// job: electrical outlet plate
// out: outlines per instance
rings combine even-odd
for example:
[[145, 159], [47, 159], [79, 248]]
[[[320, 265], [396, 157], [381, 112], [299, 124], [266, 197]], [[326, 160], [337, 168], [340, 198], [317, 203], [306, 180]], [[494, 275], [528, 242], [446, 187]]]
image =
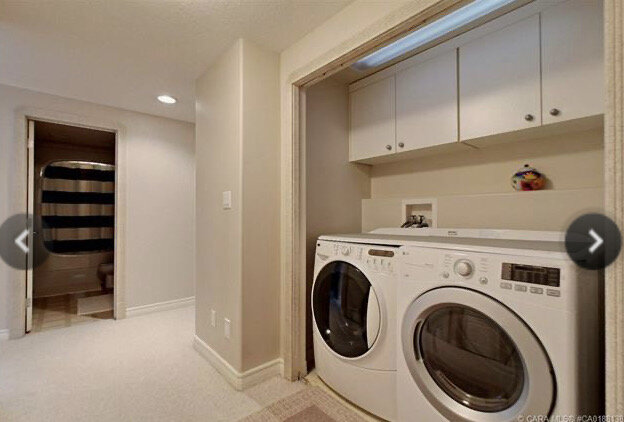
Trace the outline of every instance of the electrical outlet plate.
[[231, 335], [231, 322], [228, 318], [224, 318], [224, 335], [226, 339], [230, 339]]

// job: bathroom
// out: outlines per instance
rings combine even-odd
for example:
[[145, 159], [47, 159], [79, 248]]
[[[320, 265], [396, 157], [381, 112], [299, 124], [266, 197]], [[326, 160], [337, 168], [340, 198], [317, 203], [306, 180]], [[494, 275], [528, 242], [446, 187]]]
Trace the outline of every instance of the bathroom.
[[31, 194], [34, 236], [33, 266], [26, 276], [33, 281], [28, 284], [27, 294], [32, 294], [32, 307], [27, 307], [27, 331], [35, 332], [97, 320], [113, 318], [114, 278], [115, 176], [115, 132], [41, 121], [30, 120], [29, 129], [33, 144], [29, 151], [33, 156], [32, 174], [28, 173], [33, 182]]

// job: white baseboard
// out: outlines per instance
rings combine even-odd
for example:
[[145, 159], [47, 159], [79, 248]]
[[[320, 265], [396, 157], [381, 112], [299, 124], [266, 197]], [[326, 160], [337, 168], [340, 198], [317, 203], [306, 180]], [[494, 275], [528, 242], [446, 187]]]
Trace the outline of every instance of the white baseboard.
[[195, 335], [194, 342], [194, 348], [229, 382], [235, 389], [240, 391], [269, 379], [277, 375], [283, 375], [283, 360], [280, 358], [270, 361], [241, 373], [234, 368], [215, 351], [202, 340]]
[[3, 329], [1, 330], [0, 331], [0, 341], [8, 340], [10, 335], [10, 330], [8, 329]]
[[195, 303], [195, 296], [191, 297], [183, 298], [169, 301], [161, 302], [152, 304], [133, 307], [128, 307], [126, 310], [126, 317], [132, 317], [146, 314], [156, 312], [175, 309], [189, 306], [193, 306]]

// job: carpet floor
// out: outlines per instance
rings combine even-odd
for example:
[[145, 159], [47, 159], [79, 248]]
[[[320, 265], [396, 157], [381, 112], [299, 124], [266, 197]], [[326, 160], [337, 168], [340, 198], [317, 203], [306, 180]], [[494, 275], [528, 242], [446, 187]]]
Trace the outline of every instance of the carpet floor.
[[187, 308], [150, 314], [118, 321], [104, 320], [30, 334], [20, 339], [0, 342], [0, 421], [121, 421], [236, 421], [265, 409], [284, 398], [311, 388], [301, 383], [291, 383], [277, 377], [242, 392], [235, 391], [193, 348], [194, 322], [194, 308]]

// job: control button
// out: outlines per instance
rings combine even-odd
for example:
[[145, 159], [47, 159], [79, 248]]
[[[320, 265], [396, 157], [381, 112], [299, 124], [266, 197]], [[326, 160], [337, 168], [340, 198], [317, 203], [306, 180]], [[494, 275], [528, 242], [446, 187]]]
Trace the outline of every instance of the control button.
[[543, 288], [539, 287], [530, 287], [530, 293], [537, 294], [543, 294]]
[[455, 263], [455, 264], [454, 268], [456, 273], [464, 277], [469, 277], [473, 272], [473, 267], [471, 262], [466, 260], [460, 260]]
[[485, 285], [489, 282], [488, 281], [487, 277], [480, 277], [479, 280], [480, 284]]
[[449, 272], [445, 271], [441, 273], [441, 277], [446, 278], [444, 279], [448, 279], [450, 275]]
[[552, 289], [548, 289], [547, 288], [546, 293], [549, 296], [556, 297], [560, 297], [561, 295], [561, 294], [560, 290]]
[[514, 286], [514, 290], [517, 291], [522, 292], [526, 292], [527, 290], [527, 286], [525, 285], [517, 284], [515, 285]]
[[500, 285], [501, 288], [511, 290], [512, 288], [512, 284], [508, 282], [501, 282]]
[[591, 269], [601, 269], [612, 263], [619, 254], [621, 247], [621, 236], [620, 231], [616, 224], [610, 219], [602, 214], [594, 213], [590, 214], [586, 214], [574, 220], [567, 230], [565, 236], [565, 246], [568, 254], [573, 261], [578, 265], [584, 268]]

